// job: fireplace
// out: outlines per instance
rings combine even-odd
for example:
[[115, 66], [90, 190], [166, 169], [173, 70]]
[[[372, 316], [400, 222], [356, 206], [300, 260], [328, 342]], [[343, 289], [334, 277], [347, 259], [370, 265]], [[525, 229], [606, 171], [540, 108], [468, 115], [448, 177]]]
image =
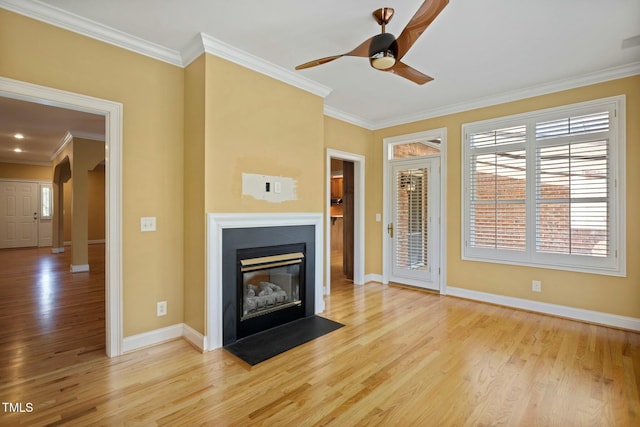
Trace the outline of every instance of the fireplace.
[[[207, 295], [207, 334], [205, 347], [209, 350], [229, 345], [244, 337], [300, 318], [313, 316], [324, 311], [322, 272], [323, 237], [323, 214], [208, 214]], [[264, 291], [262, 300], [254, 299], [250, 302], [245, 314], [245, 287], [250, 295], [248, 284], [254, 285], [253, 294], [259, 296], [260, 292], [268, 287], [271, 291]], [[281, 300], [284, 295], [276, 288], [265, 284], [260, 287], [260, 282], [271, 282], [287, 294], [287, 302], [269, 298], [267, 294], [277, 294]], [[276, 266], [271, 261], [291, 264]], [[256, 305], [255, 309], [249, 307], [252, 303]]]
[[323, 230], [324, 218], [322, 213], [261, 213], [257, 214], [245, 213], [208, 213], [207, 218], [207, 283], [206, 302], [207, 320], [206, 327], [207, 331], [203, 347], [209, 350], [220, 348], [237, 340], [237, 323], [240, 318], [236, 304], [238, 296], [238, 250], [305, 243], [304, 256], [304, 292], [304, 316], [309, 317], [324, 311], [323, 289]]
[[299, 244], [281, 245], [237, 250], [237, 299], [236, 338], [239, 339], [288, 322], [305, 317], [305, 262], [306, 243]]

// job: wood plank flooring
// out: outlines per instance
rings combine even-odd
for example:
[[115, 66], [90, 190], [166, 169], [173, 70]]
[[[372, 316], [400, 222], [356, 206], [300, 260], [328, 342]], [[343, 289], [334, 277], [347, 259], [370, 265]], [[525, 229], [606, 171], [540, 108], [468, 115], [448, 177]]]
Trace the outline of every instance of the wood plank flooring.
[[[0, 425], [145, 425], [280, 426], [438, 426], [461, 425], [640, 426], [640, 334], [577, 322], [398, 287], [373, 283], [355, 287], [345, 280], [334, 282], [324, 315], [347, 326], [249, 369], [223, 349], [201, 354], [181, 339], [113, 358], [95, 357], [62, 367], [48, 366], [46, 359], [31, 358], [24, 366], [6, 358], [11, 353], [1, 352], [2, 373], [0, 399], [4, 402], [32, 403], [33, 411], [20, 413], [0, 412]], [[9, 302], [3, 301], [3, 313]], [[11, 322], [3, 318], [3, 327]]]
[[51, 254], [51, 248], [8, 249], [0, 252], [0, 384], [25, 379], [80, 362], [102, 358], [105, 352], [105, 279], [104, 245], [89, 245], [90, 272], [70, 273], [71, 253], [69, 247], [65, 253]]

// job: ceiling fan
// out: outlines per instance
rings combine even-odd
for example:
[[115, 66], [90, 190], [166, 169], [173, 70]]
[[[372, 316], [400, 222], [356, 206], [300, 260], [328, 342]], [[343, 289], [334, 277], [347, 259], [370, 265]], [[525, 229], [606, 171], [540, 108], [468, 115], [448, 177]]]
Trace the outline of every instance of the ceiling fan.
[[394, 8], [380, 8], [373, 12], [374, 18], [382, 28], [382, 32], [370, 38], [348, 53], [318, 59], [296, 66], [296, 70], [304, 69], [327, 63], [344, 56], [368, 57], [373, 68], [395, 74], [421, 85], [434, 79], [400, 61], [419, 37], [445, 7], [449, 0], [426, 0], [419, 8], [402, 32], [398, 38], [389, 33], [385, 32], [386, 27], [394, 13]]

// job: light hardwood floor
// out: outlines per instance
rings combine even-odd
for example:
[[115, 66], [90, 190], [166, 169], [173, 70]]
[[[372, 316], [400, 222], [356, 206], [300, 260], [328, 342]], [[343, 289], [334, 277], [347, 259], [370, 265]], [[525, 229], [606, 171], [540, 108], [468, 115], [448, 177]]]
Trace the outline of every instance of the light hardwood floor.
[[[181, 339], [109, 359], [100, 354], [67, 366], [49, 366], [47, 353], [18, 363], [3, 349], [0, 400], [33, 404], [31, 413], [0, 413], [0, 425], [120, 425], [307, 426], [324, 425], [347, 426], [549, 425], [566, 426], [640, 426], [640, 334], [633, 333], [403, 288], [372, 283], [360, 287], [341, 281], [334, 282], [324, 315], [347, 326], [249, 369], [222, 349], [202, 354]], [[3, 311], [20, 301], [2, 301], [2, 327], [14, 327]], [[3, 288], [16, 275], [1, 273]], [[38, 319], [32, 324], [19, 327], [38, 329]], [[61, 299], [83, 299], [66, 293]], [[3, 299], [15, 293], [2, 290]], [[1, 335], [3, 347], [8, 337]]]
[[105, 353], [105, 280], [104, 245], [89, 245], [90, 272], [70, 273], [71, 253], [68, 247], [65, 253], [51, 254], [51, 248], [36, 248], [0, 250], [0, 334], [0, 384], [25, 379], [76, 363], [101, 358]]

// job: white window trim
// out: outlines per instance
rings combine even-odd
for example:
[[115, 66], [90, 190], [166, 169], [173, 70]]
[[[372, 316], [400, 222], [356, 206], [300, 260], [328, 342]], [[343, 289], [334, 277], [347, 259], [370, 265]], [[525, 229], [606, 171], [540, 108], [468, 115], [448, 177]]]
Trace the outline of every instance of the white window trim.
[[[462, 124], [462, 150], [461, 171], [462, 177], [461, 206], [462, 230], [461, 237], [462, 259], [465, 260], [525, 266], [608, 275], [626, 277], [626, 100], [624, 95], [612, 97], [476, 122]], [[616, 112], [610, 128], [611, 141], [610, 147], [610, 176], [613, 182], [610, 192], [610, 228], [611, 257], [603, 258], [573, 255], [560, 256], [556, 254], [535, 253], [535, 196], [535, 179], [529, 179], [527, 184], [526, 221], [527, 219], [526, 251], [516, 251], [468, 247], [470, 218], [469, 181], [469, 163], [471, 159], [471, 151], [468, 145], [468, 136], [472, 133], [543, 121], [549, 118], [557, 118], [562, 115], [585, 114], [603, 108], [611, 108]], [[527, 170], [535, 170], [535, 134], [528, 136], [528, 147], [527, 158]]]

